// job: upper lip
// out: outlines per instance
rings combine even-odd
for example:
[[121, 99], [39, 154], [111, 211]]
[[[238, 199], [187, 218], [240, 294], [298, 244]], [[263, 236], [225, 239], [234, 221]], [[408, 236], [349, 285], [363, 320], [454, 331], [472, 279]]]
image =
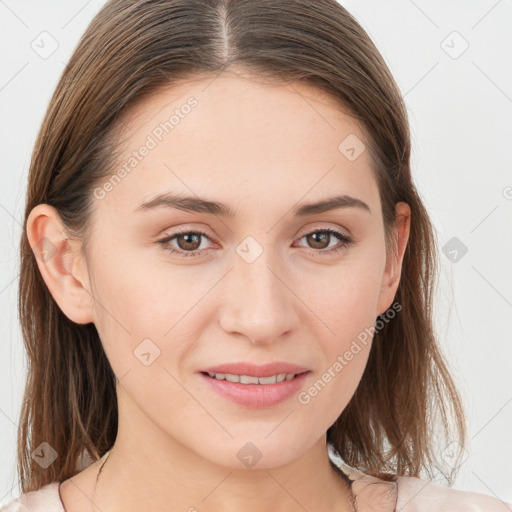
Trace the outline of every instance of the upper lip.
[[257, 365], [246, 362], [238, 362], [236, 363], [227, 363], [207, 368], [201, 371], [211, 373], [216, 373], [251, 376], [258, 377], [266, 377], [281, 374], [297, 374], [309, 371], [308, 369], [297, 365], [284, 362], [274, 362], [261, 365]]

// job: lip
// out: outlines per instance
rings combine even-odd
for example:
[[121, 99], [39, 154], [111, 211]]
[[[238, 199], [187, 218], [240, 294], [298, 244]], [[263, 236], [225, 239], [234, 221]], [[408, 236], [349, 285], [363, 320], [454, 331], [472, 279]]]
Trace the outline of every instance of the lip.
[[284, 362], [274, 362], [261, 365], [257, 365], [246, 362], [239, 362], [235, 363], [228, 363], [203, 369], [202, 372], [231, 374], [238, 375], [243, 375], [261, 377], [266, 377], [284, 373], [287, 374], [299, 374], [309, 371], [309, 369], [296, 365]]
[[[300, 390], [310, 372], [307, 368], [285, 363], [277, 362], [259, 366], [247, 363], [224, 364], [206, 369], [199, 376], [217, 393], [234, 403], [250, 408], [267, 408], [278, 404], [288, 399]], [[228, 373], [232, 374], [265, 377], [283, 373], [292, 374], [299, 374], [291, 380], [272, 384], [244, 384], [222, 380], [218, 380], [209, 376], [207, 372], [214, 373]]]

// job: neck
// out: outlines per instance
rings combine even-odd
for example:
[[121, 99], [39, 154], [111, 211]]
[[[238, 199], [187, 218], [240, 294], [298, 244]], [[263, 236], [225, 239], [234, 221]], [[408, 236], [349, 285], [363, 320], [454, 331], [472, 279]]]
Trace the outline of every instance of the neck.
[[319, 512], [352, 511], [350, 490], [344, 478], [333, 468], [328, 455], [325, 439], [321, 439], [299, 458], [283, 466], [266, 469], [236, 469], [218, 465], [194, 453], [176, 442], [166, 442], [164, 451], [159, 443], [139, 443], [118, 435], [115, 445], [109, 453], [95, 492], [95, 504], [101, 510], [133, 512], [149, 508], [154, 512], [166, 512], [170, 509], [187, 511], [206, 510], [210, 512], [260, 512], [271, 508], [274, 512], [314, 510]]

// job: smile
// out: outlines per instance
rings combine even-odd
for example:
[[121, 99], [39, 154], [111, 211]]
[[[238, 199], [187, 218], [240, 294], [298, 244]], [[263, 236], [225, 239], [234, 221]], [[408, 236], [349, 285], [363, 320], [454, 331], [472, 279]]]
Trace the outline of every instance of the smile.
[[209, 376], [218, 380], [225, 380], [229, 382], [232, 382], [244, 384], [257, 384], [264, 385], [280, 383], [280, 382], [292, 380], [297, 374], [292, 373], [288, 374], [283, 373], [270, 376], [262, 377], [243, 375], [216, 373], [207, 372]]

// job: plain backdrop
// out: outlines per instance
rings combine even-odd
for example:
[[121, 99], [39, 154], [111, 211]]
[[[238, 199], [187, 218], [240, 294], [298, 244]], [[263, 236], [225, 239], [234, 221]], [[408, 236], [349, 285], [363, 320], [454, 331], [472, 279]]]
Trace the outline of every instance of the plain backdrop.
[[[415, 180], [438, 232], [442, 268], [436, 304], [436, 328], [464, 400], [468, 417], [470, 445], [454, 487], [496, 496], [512, 503], [512, 229], [512, 4], [510, 0], [461, 1], [392, 0], [347, 0], [341, 2], [365, 28], [385, 58], [405, 98], [409, 114], [413, 143], [412, 163]], [[16, 434], [26, 369], [16, 307], [19, 270], [18, 246], [22, 225], [27, 174], [34, 141], [53, 90], [80, 36], [103, 4], [104, 0], [74, 1], [65, 0], [29, 1], [0, 0], [0, 156], [1, 185], [0, 190], [0, 305], [1, 309], [0, 396], [0, 505], [18, 496], [20, 488], [15, 468]]]

